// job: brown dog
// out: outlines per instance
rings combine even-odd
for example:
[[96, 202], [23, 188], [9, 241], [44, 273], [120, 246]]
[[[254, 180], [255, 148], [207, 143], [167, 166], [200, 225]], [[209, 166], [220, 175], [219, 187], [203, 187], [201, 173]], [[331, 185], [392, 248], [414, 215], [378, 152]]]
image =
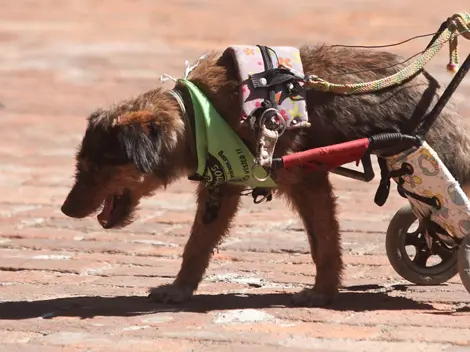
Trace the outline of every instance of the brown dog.
[[[140, 199], [180, 178], [193, 174], [197, 166], [191, 123], [193, 116], [191, 101], [186, 90], [179, 87], [190, 119], [185, 120], [178, 102], [165, 90], [158, 88], [138, 97], [92, 114], [77, 159], [76, 183], [61, 208], [65, 215], [77, 218], [88, 216], [104, 206], [98, 218], [104, 228], [118, 228], [128, 224]], [[410, 132], [437, 100], [440, 89], [435, 80], [423, 72], [401, 85], [374, 93], [346, 96], [310, 90], [307, 94], [307, 106], [311, 127], [298, 132], [287, 131], [277, 147], [274, 155], [279, 156], [292, 152], [333, 144], [386, 132]], [[339, 228], [333, 191], [326, 172], [294, 168], [277, 172], [278, 194], [283, 195], [304, 223], [317, 273], [313, 288], [304, 290], [294, 296], [294, 303], [298, 305], [319, 306], [330, 302], [336, 295], [340, 284], [342, 265]], [[217, 217], [211, 222], [204, 221], [207, 212], [206, 205], [210, 196], [205, 184], [199, 183], [197, 193], [197, 209], [189, 240], [185, 246], [181, 268], [173, 284], [151, 289], [151, 295], [156, 301], [181, 302], [188, 300], [197, 288], [209, 263], [213, 249], [227, 232], [240, 204], [240, 187], [225, 183], [220, 188], [220, 205]], [[305, 47], [300, 50], [305, 73], [318, 75], [331, 82], [350, 83], [369, 81], [387, 76], [404, 67], [397, 56], [389, 53], [325, 46]], [[236, 68], [231, 58], [213, 53], [194, 70], [189, 77], [210, 99], [220, 114], [243, 139], [250, 148], [254, 148], [253, 134], [240, 125], [239, 85]], [[439, 154], [456, 178], [464, 185], [470, 182], [470, 139], [463, 125], [463, 120], [452, 106], [448, 105], [427, 135], [427, 141]]]

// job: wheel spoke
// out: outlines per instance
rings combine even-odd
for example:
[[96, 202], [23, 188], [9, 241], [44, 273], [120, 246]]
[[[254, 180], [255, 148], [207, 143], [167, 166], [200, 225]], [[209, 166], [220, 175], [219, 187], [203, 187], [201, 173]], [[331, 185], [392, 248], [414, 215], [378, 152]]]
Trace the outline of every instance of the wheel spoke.
[[416, 253], [416, 255], [413, 260], [413, 263], [422, 267], [426, 267], [427, 260], [428, 260], [431, 255], [432, 254], [428, 251], [430, 250], [426, 250], [422, 249], [424, 250], [418, 250]]
[[418, 237], [421, 233], [421, 229], [418, 227], [415, 231], [411, 232], [409, 232], [408, 231], [407, 236], [411, 236]]

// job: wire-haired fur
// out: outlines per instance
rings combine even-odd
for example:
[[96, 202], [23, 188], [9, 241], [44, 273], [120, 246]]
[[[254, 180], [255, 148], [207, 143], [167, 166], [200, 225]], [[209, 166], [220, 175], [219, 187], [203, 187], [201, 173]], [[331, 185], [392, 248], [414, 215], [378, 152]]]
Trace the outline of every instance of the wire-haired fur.
[[[150, 195], [178, 178], [193, 175], [197, 167], [197, 159], [191, 137], [192, 129], [182, 117], [177, 101], [165, 91], [159, 88], [92, 114], [77, 157], [77, 171], [75, 183], [62, 207], [64, 213], [73, 217], [86, 217], [104, 207], [99, 217], [100, 223], [107, 228], [123, 226], [127, 224], [142, 197]], [[287, 131], [276, 146], [275, 157], [288, 153], [347, 141], [385, 132], [410, 132], [437, 100], [441, 92], [438, 84], [429, 74], [423, 72], [402, 85], [382, 90], [376, 93], [345, 96], [310, 90], [307, 94], [307, 106], [311, 128], [299, 132]], [[305, 226], [313, 261], [316, 267], [315, 284], [294, 296], [294, 303], [300, 305], [319, 306], [331, 302], [338, 292], [343, 265], [334, 191], [325, 171], [310, 172], [300, 168], [281, 169], [277, 175], [278, 188], [276, 194], [286, 198]], [[181, 268], [174, 282], [151, 290], [151, 297], [157, 301], [181, 302], [189, 299], [197, 288], [209, 263], [214, 248], [227, 233], [240, 205], [240, 188], [229, 184], [221, 185], [216, 200], [202, 182], [197, 185], [197, 209], [189, 238], [184, 250]], [[323, 46], [305, 46], [300, 49], [305, 74], [314, 74], [334, 83], [353, 83], [378, 79], [394, 73], [404, 66], [399, 64], [400, 58], [392, 54], [377, 51]], [[212, 53], [207, 59], [202, 61], [189, 77], [207, 96], [221, 115], [246, 143], [253, 153], [256, 143], [251, 129], [240, 125], [239, 86], [236, 66], [231, 57]], [[449, 103], [426, 137], [427, 141], [438, 153], [455, 177], [465, 186], [470, 180], [470, 140], [461, 117]], [[190, 121], [194, 119], [190, 98], [186, 89], [180, 88]], [[215, 200], [217, 205], [217, 216], [209, 221], [203, 221]]]
[[162, 146], [162, 130], [152, 121], [143, 126], [137, 122], [120, 127], [117, 136], [119, 144], [123, 146], [125, 150], [127, 158], [135, 165], [141, 173], [148, 174], [155, 170], [157, 166], [160, 162], [160, 158]]

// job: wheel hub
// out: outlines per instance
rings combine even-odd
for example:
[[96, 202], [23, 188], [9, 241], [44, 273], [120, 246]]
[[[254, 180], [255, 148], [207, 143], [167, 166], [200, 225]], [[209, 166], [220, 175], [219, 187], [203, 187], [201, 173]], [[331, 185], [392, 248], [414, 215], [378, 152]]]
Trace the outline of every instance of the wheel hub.
[[[443, 243], [436, 234], [431, 234], [421, 225], [416, 231], [406, 234], [404, 246], [404, 250], [409, 260], [416, 266], [424, 270], [432, 268], [437, 268], [444, 265], [454, 258], [456, 248], [452, 248]], [[414, 247], [415, 251], [413, 258], [407, 253], [406, 248], [410, 246]], [[429, 265], [429, 260], [433, 257], [439, 258], [439, 262]]]

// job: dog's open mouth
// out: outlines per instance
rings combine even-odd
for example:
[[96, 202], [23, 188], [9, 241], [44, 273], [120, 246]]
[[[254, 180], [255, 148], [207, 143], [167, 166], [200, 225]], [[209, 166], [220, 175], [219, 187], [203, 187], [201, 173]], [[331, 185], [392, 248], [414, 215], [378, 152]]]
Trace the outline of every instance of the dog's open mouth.
[[106, 229], [109, 229], [125, 223], [132, 209], [131, 204], [132, 202], [129, 191], [125, 190], [122, 195], [112, 195], [107, 197], [104, 201], [103, 208], [100, 214], [98, 214], [97, 218], [101, 226]]

